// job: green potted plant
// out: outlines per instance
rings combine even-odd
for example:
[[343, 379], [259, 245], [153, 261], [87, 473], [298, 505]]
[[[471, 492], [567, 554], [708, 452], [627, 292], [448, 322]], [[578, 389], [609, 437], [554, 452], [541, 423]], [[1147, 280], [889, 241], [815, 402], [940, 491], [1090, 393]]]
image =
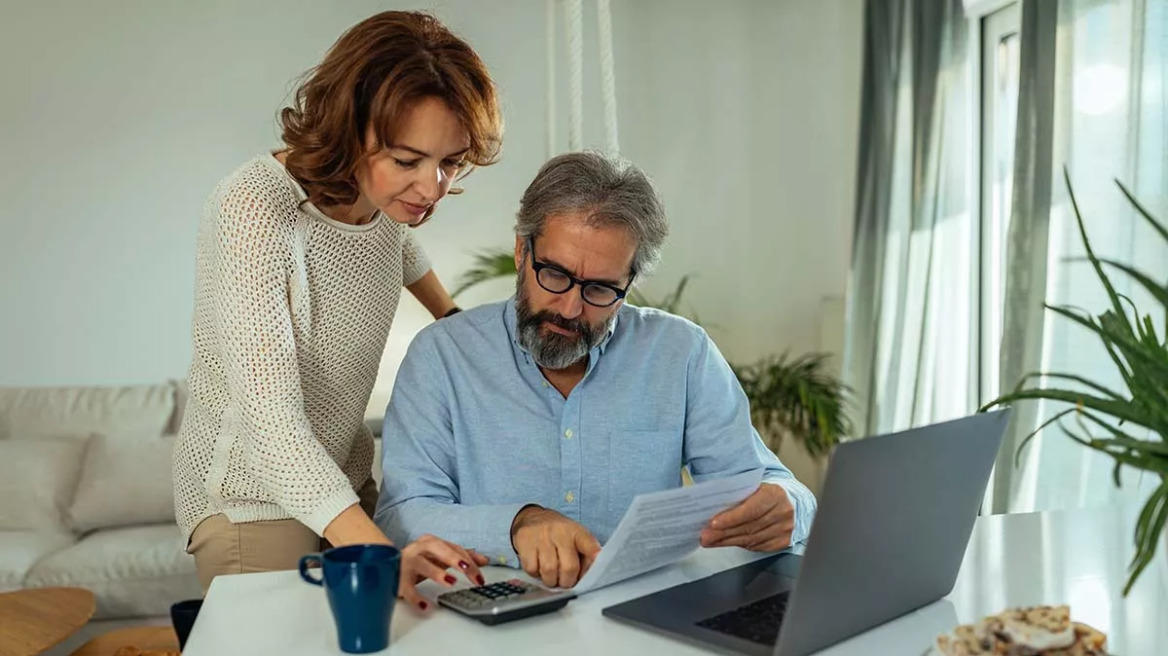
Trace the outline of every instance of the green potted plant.
[[[1125, 382], [1126, 391], [1115, 391], [1076, 373], [1034, 372], [1023, 377], [1016, 389], [989, 403], [984, 409], [1027, 400], [1045, 400], [1070, 404], [1031, 433], [1019, 445], [1019, 453], [1033, 437], [1049, 425], [1058, 423], [1065, 435], [1087, 448], [1101, 452], [1114, 459], [1114, 483], [1118, 486], [1123, 465], [1152, 473], [1160, 483], [1148, 498], [1138, 518], [1134, 537], [1136, 552], [1130, 564], [1124, 596], [1155, 556], [1159, 542], [1166, 539], [1165, 526], [1168, 521], [1168, 340], [1168, 287], [1129, 265], [1097, 256], [1090, 243], [1067, 172], [1063, 171], [1086, 256], [1105, 289], [1111, 306], [1098, 316], [1073, 307], [1045, 305], [1047, 309], [1096, 334]], [[1117, 292], [1105, 270], [1105, 265], [1127, 275], [1149, 292], [1163, 314], [1165, 335], [1157, 334], [1156, 320], [1149, 312], [1141, 312], [1130, 298]], [[1168, 230], [1143, 207], [1122, 183], [1116, 182], [1124, 196], [1161, 237], [1168, 241]], [[1082, 389], [1029, 386], [1034, 379], [1077, 383]], [[1152, 439], [1136, 437], [1133, 428], [1147, 430]], [[1075, 429], [1063, 424], [1062, 419], [1074, 414]]]
[[[822, 464], [834, 446], [851, 434], [853, 429], [846, 412], [848, 389], [830, 370], [828, 354], [810, 353], [794, 357], [785, 353], [779, 356], [772, 356], [750, 365], [732, 367], [750, 402], [752, 421], [769, 448], [777, 453], [785, 436], [794, 438], [814, 462]], [[474, 265], [459, 278], [452, 296], [457, 296], [475, 285], [498, 278], [516, 276], [513, 250], [499, 249], [479, 252], [474, 257]], [[684, 275], [673, 290], [660, 300], [649, 299], [635, 289], [630, 290], [628, 300], [634, 305], [657, 308], [675, 314], [682, 314], [681, 301], [690, 277]], [[699, 323], [691, 313], [690, 319]]]
[[785, 435], [795, 438], [813, 460], [824, 461], [834, 446], [854, 431], [846, 412], [848, 390], [841, 380], [830, 372], [827, 354], [813, 352], [793, 357], [789, 353], [765, 358], [748, 366], [733, 366], [734, 371], [750, 402], [752, 422], [770, 449], [777, 452]]

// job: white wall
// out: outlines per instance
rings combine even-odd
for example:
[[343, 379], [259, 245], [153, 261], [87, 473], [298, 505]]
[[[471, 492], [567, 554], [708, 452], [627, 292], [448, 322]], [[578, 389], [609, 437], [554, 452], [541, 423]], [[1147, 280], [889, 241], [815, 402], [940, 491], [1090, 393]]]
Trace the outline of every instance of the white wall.
[[[695, 274], [688, 293], [695, 310], [729, 360], [748, 360], [789, 348], [797, 352], [820, 348], [820, 334], [838, 335], [830, 326], [820, 327], [820, 301], [844, 296], [850, 250], [859, 118], [863, 3], [856, 0], [771, 0], [743, 1], [661, 0], [622, 3], [628, 18], [620, 41], [622, 61], [638, 61], [638, 67], [622, 78], [622, 137], [627, 154], [657, 177], [673, 221], [672, 239], [665, 261], [650, 287], [668, 290], [683, 274]], [[842, 323], [841, 311], [828, 320]]]
[[[419, 232], [440, 276], [452, 284], [473, 250], [507, 245], [517, 199], [545, 156], [545, 3], [541, 0], [420, 2], [290, 0], [245, 3], [223, 0], [190, 3], [113, 0], [102, 3], [44, 1], [7, 9], [0, 35], [0, 328], [0, 384], [120, 384], [182, 377], [188, 362], [195, 229], [202, 204], [215, 182], [252, 155], [279, 145], [274, 118], [298, 74], [315, 63], [344, 28], [378, 10], [393, 7], [431, 8], [478, 49], [501, 88], [507, 125], [503, 162], [467, 179], [468, 194], [447, 200], [438, 218]], [[781, 350], [821, 348], [821, 303], [833, 308], [844, 291], [849, 249], [859, 99], [862, 4], [855, 0], [614, 0], [613, 7], [622, 150], [656, 179], [671, 214], [672, 236], [661, 270], [645, 284], [651, 296], [669, 290], [682, 274], [696, 274], [686, 298], [730, 359], [742, 360]], [[391, 336], [371, 413], [381, 412], [404, 346], [427, 320], [419, 305], [407, 298]], [[587, 144], [601, 145], [593, 4], [586, 1]], [[466, 305], [507, 296], [511, 285], [500, 281], [460, 298]], [[560, 70], [559, 109], [566, 115], [566, 79]], [[560, 118], [560, 150], [566, 148], [566, 118]]]

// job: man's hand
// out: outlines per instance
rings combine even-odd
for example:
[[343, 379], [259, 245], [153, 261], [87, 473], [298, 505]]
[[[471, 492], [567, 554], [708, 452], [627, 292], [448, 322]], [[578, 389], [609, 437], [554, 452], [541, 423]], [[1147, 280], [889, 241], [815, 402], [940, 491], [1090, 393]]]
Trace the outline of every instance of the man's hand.
[[529, 506], [519, 512], [513, 522], [511, 531], [512, 541], [524, 570], [531, 576], [540, 578], [544, 584], [550, 587], [568, 588], [574, 586], [593, 563], [601, 548], [599, 542], [581, 525], [554, 511], [536, 506]]
[[739, 546], [752, 551], [764, 552], [777, 551], [789, 547], [795, 525], [794, 509], [784, 488], [776, 484], [763, 483], [752, 495], [738, 505], [715, 516], [701, 534], [701, 543], [703, 547]]

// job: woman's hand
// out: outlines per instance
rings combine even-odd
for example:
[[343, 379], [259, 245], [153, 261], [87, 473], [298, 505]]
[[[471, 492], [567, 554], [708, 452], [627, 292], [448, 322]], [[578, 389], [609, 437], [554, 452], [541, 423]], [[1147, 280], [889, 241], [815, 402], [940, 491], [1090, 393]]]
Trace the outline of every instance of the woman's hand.
[[[447, 589], [456, 584], [457, 580], [448, 570], [461, 571], [468, 580], [477, 585], [482, 585], [484, 580], [479, 568], [489, 562], [486, 557], [430, 535], [425, 535], [401, 549], [401, 569], [398, 596], [421, 610], [426, 610], [430, 604], [416, 590], [417, 583], [430, 578]], [[392, 544], [378, 526], [371, 521], [358, 504], [354, 504], [344, 511], [325, 528], [324, 537], [335, 546], [351, 544]]]
[[488, 559], [482, 555], [430, 535], [425, 535], [402, 549], [402, 564], [399, 597], [423, 611], [427, 609], [430, 604], [417, 592], [416, 585], [426, 579], [430, 579], [447, 588], [454, 586], [458, 580], [448, 570], [461, 571], [467, 579], [476, 585], [482, 585], [485, 581], [478, 567], [487, 565]]

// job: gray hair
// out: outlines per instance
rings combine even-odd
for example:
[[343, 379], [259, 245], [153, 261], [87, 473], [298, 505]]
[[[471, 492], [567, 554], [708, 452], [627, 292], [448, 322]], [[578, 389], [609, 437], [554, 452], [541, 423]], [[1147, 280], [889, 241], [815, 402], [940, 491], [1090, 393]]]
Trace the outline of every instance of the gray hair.
[[650, 180], [640, 169], [625, 161], [596, 152], [576, 152], [557, 156], [544, 164], [523, 195], [517, 215], [516, 232], [520, 238], [538, 237], [549, 215], [571, 212], [587, 212], [588, 224], [600, 227], [620, 227], [625, 229], [638, 241], [631, 268], [638, 274], [649, 274], [659, 261], [663, 244], [668, 232], [668, 224], [663, 206]]

